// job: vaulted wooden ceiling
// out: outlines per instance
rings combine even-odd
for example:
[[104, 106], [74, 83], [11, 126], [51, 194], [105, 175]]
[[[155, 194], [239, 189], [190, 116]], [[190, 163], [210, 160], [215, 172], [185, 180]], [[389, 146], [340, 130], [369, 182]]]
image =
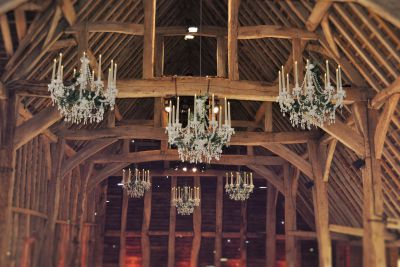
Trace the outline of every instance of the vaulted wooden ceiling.
[[[357, 87], [365, 96], [361, 103], [367, 102], [380, 112], [379, 124], [384, 141], [381, 151], [382, 181], [384, 213], [393, 223], [392, 228], [398, 228], [400, 213], [400, 130], [400, 117], [398, 99], [400, 88], [400, 22], [397, 16], [400, 6], [395, 0], [383, 1], [362, 0], [358, 1], [281, 1], [241, 0], [238, 16], [239, 36], [237, 52], [239, 76], [240, 80], [260, 82], [267, 86], [273, 86], [277, 78], [277, 71], [283, 64], [287, 72], [291, 70], [295, 53], [303, 54], [297, 57], [319, 63], [319, 69], [325, 70], [325, 58], [342, 65], [344, 73], [344, 83], [350, 90]], [[13, 4], [1, 6], [0, 72], [3, 88], [19, 93], [22, 105], [19, 110], [20, 123], [50, 110], [52, 103], [45, 92], [51, 73], [52, 61], [61, 51], [65, 59], [64, 73], [67, 77], [72, 75], [80, 49], [79, 30], [86, 25], [89, 29], [87, 50], [93, 59], [102, 53], [104, 63], [114, 59], [118, 64], [118, 80], [142, 79], [143, 75], [143, 29], [134, 26], [143, 24], [145, 15], [143, 2], [139, 0], [76, 1], [64, 0], [59, 2], [47, 1], [17, 1]], [[229, 66], [218, 69], [218, 42], [227, 45], [224, 36], [228, 35], [228, 1], [202, 1], [202, 17], [200, 18], [200, 0], [158, 0], [156, 11], [156, 75], [173, 76], [219, 76], [230, 71]], [[362, 130], [359, 126], [359, 110], [355, 104], [345, 106], [342, 112], [337, 114], [337, 125], [316, 130], [320, 141], [328, 145], [333, 157], [328, 179], [329, 219], [330, 224], [359, 228], [363, 227], [363, 183], [362, 172], [353, 166], [353, 162], [364, 156], [356, 154], [356, 138], [352, 139], [352, 132], [362, 137]], [[263, 144], [255, 149], [255, 155], [279, 156], [301, 170], [298, 183], [297, 206], [298, 212], [311, 230], [315, 230], [314, 219], [313, 197], [308, 185], [313, 180], [306, 141], [298, 144]], [[259, 132], [266, 130], [266, 122], [271, 113], [273, 132], [299, 131], [291, 126], [288, 118], [282, 115], [276, 103], [256, 101], [233, 100], [233, 119], [245, 130]], [[143, 97], [139, 98], [121, 98], [117, 100], [116, 127], [123, 125], [142, 124], [153, 127], [153, 117], [162, 113], [154, 107], [160, 104], [158, 98]], [[68, 125], [55, 115], [48, 122], [45, 134], [49, 136], [68, 134], [81, 129], [103, 129], [108, 127], [108, 121], [92, 125]], [[71, 154], [103, 149], [103, 153], [117, 153], [120, 142], [106, 141], [99, 147], [91, 140], [76, 140], [69, 138], [66, 143]], [[182, 31], [189, 25], [200, 25], [206, 36], [189, 41], [183, 39]], [[116, 168], [109, 176], [128, 164], [96, 163], [97, 173], [108, 168]], [[265, 38], [252, 37], [245, 30], [254, 29], [256, 35], [262, 36], [267, 27], [260, 29], [251, 28], [258, 25], [271, 25]], [[281, 178], [283, 171], [281, 167], [262, 166]], [[160, 141], [149, 141], [146, 145], [160, 150]], [[103, 63], [103, 71], [110, 67]], [[340, 127], [346, 131], [338, 134]], [[164, 58], [160, 64], [160, 54]]]

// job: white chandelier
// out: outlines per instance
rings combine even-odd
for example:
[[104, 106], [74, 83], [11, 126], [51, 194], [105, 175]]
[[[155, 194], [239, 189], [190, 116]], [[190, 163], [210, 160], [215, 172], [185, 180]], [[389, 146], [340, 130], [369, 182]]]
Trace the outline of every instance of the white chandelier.
[[[224, 113], [225, 119], [223, 124], [221, 107], [219, 107], [219, 119], [217, 120], [215, 112], [216, 109], [214, 95], [212, 95], [210, 102], [208, 94], [198, 97], [194, 95], [194, 107], [192, 115], [188, 109], [187, 126], [183, 128], [179, 120], [180, 105], [178, 96], [177, 101], [177, 107], [170, 102], [169, 105], [169, 113], [168, 124], [166, 128], [168, 135], [168, 140], [169, 144], [177, 146], [180, 159], [192, 163], [205, 162], [210, 163], [212, 159], [220, 159], [223, 146], [228, 146], [234, 130], [231, 126], [230, 103], [225, 99]], [[207, 106], [207, 99], [209, 102]]]
[[124, 190], [126, 190], [128, 195], [132, 198], [140, 198], [144, 196], [145, 191], [149, 190], [151, 188], [150, 175], [150, 171], [148, 170], [144, 170], [140, 171], [136, 168], [133, 174], [130, 168], [127, 172], [124, 168], [123, 170], [123, 175], [122, 186]]
[[313, 70], [314, 66], [307, 59], [306, 70], [302, 84], [299, 84], [297, 62], [295, 62], [294, 75], [295, 82], [294, 87], [290, 90], [289, 73], [286, 77], [286, 86], [285, 83], [285, 75], [283, 67], [279, 74], [279, 96], [277, 101], [284, 116], [288, 112], [292, 126], [299, 126], [303, 129], [307, 128], [310, 130], [312, 125], [320, 128], [327, 120], [329, 124], [334, 123], [336, 108], [342, 108], [344, 99], [346, 94], [342, 86], [341, 71], [340, 64], [336, 70], [336, 90], [330, 83], [329, 62], [326, 60], [326, 68], [327, 72], [324, 76], [324, 88], [318, 81], [319, 78]]
[[194, 187], [192, 188], [188, 186], [183, 186], [185, 187], [172, 187], [171, 196], [171, 205], [176, 207], [178, 214], [183, 215], [189, 215], [193, 213], [194, 212], [194, 208], [199, 206], [200, 204], [200, 194], [199, 187]]
[[90, 72], [89, 60], [85, 52], [80, 59], [81, 64], [79, 72], [74, 71], [72, 80], [64, 85], [63, 78], [62, 53], [60, 54], [57, 69], [57, 59], [54, 60], [51, 83], [48, 86], [53, 103], [58, 105], [58, 108], [65, 121], [73, 123], [90, 123], [103, 121], [105, 110], [109, 108], [113, 110], [115, 103], [115, 99], [118, 91], [116, 85], [117, 64], [113, 64], [111, 60], [111, 67], [108, 73], [108, 80], [107, 89], [105, 90], [103, 81], [101, 79], [101, 55], [99, 56], [98, 73], [97, 80], [95, 80], [94, 70]]
[[253, 179], [253, 175], [250, 171], [250, 173], [246, 172], [236, 172], [236, 179], [234, 182], [234, 175], [231, 171], [230, 176], [230, 178], [228, 173], [226, 173], [226, 180], [225, 189], [226, 193], [228, 193], [230, 199], [238, 201], [244, 201], [248, 199], [254, 188]]

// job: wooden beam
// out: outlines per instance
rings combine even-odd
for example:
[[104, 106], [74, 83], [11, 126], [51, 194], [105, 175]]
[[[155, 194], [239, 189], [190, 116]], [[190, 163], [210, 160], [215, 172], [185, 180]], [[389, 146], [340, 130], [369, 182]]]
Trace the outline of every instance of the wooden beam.
[[56, 122], [61, 118], [59, 111], [56, 107], [48, 107], [43, 110], [29, 120], [25, 122], [21, 125], [17, 127], [16, 133], [14, 139], [14, 144], [17, 149], [32, 139], [39, 134], [43, 132]]
[[156, 0], [143, 0], [144, 10], [144, 29], [143, 52], [143, 79], [149, 79], [154, 77], [155, 55], [155, 31], [156, 9]]
[[[142, 259], [142, 266], [145, 267], [150, 267], [151, 251], [149, 234], [149, 230], [151, 217], [151, 210], [152, 194], [152, 190], [151, 188], [145, 192], [144, 200], [143, 217], [142, 228], [141, 233], [141, 237]], [[150, 183], [152, 179], [150, 175]]]
[[216, 210], [215, 243], [214, 264], [215, 267], [220, 267], [222, 266], [221, 262], [222, 254], [222, 244], [223, 212], [223, 190], [224, 192], [223, 183], [223, 176], [218, 176], [217, 179], [216, 200]]
[[400, 77], [397, 77], [395, 81], [385, 89], [384, 89], [377, 93], [371, 101], [371, 107], [374, 108], [378, 108], [382, 107], [383, 104], [385, 104], [387, 99], [393, 95], [396, 94], [400, 93]]
[[[201, 203], [200, 201], [200, 205], [194, 209], [193, 216], [193, 232], [194, 234], [192, 242], [192, 247], [190, 257], [190, 267], [197, 267], [198, 265], [198, 261], [201, 243], [201, 223], [202, 219], [201, 208]], [[198, 175], [194, 177], [194, 186], [200, 188], [200, 197], [201, 195], [200, 175], [199, 177]]]
[[8, 56], [12, 56], [14, 52], [12, 38], [8, 21], [7, 16], [6, 14], [0, 14], [0, 27], [4, 44], [4, 48]]
[[67, 173], [92, 156], [106, 147], [116, 142], [118, 140], [113, 138], [112, 139], [98, 140], [93, 141], [86, 146], [81, 150], [64, 162], [61, 173], [61, 177], [65, 177]]
[[374, 138], [375, 150], [375, 155], [377, 159], [381, 159], [383, 151], [384, 145], [391, 120], [394, 113], [397, 108], [397, 104], [399, 100], [400, 96], [400, 93], [391, 97], [387, 103], [386, 103], [382, 113], [380, 114]]
[[240, 0], [228, 0], [228, 76], [230, 80], [239, 80], [238, 57], [238, 31], [239, 25], [238, 16], [239, 12]]
[[337, 46], [335, 42], [333, 33], [329, 24], [329, 16], [327, 15], [325, 15], [322, 20], [321, 23], [322, 30], [326, 40], [329, 46], [336, 57], [340, 58], [340, 54]]
[[72, 47], [77, 45], [77, 42], [75, 38], [69, 38], [67, 39], [59, 40], [53, 43], [53, 44], [49, 49], [49, 51], [54, 51], [69, 47]]
[[347, 125], [342, 122], [338, 120], [336, 120], [334, 124], [326, 124], [321, 127], [321, 129], [322, 129], [333, 137], [337, 139], [343, 144], [359, 155], [364, 155], [364, 151], [363, 140], [360, 134], [358, 133]]
[[276, 266], [276, 206], [277, 202], [278, 192], [275, 187], [271, 183], [267, 183], [267, 196], [266, 201], [267, 199], [266, 208], [266, 248], [266, 267], [272, 266]]
[[242, 201], [241, 204], [241, 212], [240, 231], [240, 266], [243, 267], [247, 267], [247, 218], [247, 201]]
[[[168, 252], [167, 267], [175, 267], [175, 241], [176, 221], [176, 207], [171, 205], [170, 204], [169, 221], [168, 244]], [[173, 189], [172, 188], [177, 186], [177, 178], [176, 176], [172, 176], [171, 183], [171, 190]]]
[[121, 217], [121, 221], [120, 232], [121, 232], [120, 237], [120, 241], [119, 260], [119, 267], [124, 267], [126, 264], [126, 227], [127, 221], [128, 201], [129, 199], [126, 190], [123, 190], [122, 199]]
[[382, 177], [381, 166], [380, 161], [376, 157], [374, 139], [378, 117], [378, 112], [379, 111], [367, 108], [367, 103], [360, 103], [357, 107], [361, 122], [365, 151], [365, 165], [362, 170], [363, 182], [363, 224], [364, 228], [363, 247], [364, 264], [368, 267], [386, 266], [384, 239], [384, 210], [383, 206]]
[[[263, 101], [276, 102], [279, 92], [277, 84], [273, 84], [257, 81], [247, 81], [245, 80], [235, 81], [223, 78], [211, 77], [202, 77], [180, 76], [176, 78], [179, 94], [182, 96], [192, 96], [195, 94], [201, 94], [207, 91], [209, 79], [214, 94], [221, 98], [226, 97], [230, 99], [256, 101]], [[176, 94], [175, 89], [175, 83], [173, 78], [169, 77], [162, 77], [158, 78], [143, 80], [117, 80], [117, 87], [119, 91], [117, 98], [136, 98], [159, 97], [169, 97]], [[49, 97], [48, 86], [48, 82], [42, 82], [22, 80], [18, 80], [6, 85], [8, 89], [16, 91], [17, 94], [34, 96]], [[363, 101], [367, 99], [367, 95], [365, 94], [366, 88], [362, 87], [346, 87], [346, 98], [343, 104], [351, 104], [357, 101]], [[293, 61], [291, 55], [290, 60], [291, 66]]]
[[68, 21], [69, 25], [73, 25], [76, 23], [77, 19], [77, 15], [74, 9], [73, 2], [70, 0], [63, 0], [60, 2], [60, 6], [66, 20]]
[[275, 154], [281, 157], [289, 162], [301, 171], [311, 179], [313, 179], [314, 176], [312, 172], [312, 168], [310, 163], [305, 160], [305, 159], [288, 148], [281, 144], [268, 144], [264, 145], [261, 145], [265, 148], [269, 150]]
[[346, 226], [331, 224], [329, 226], [329, 231], [332, 232], [349, 235], [354, 236], [362, 237], [363, 235], [363, 230], [362, 228], [358, 228]]
[[217, 39], [217, 76], [220, 77], [224, 77], [224, 79], [227, 75], [227, 40], [222, 36], [218, 36]]
[[2, 82], [0, 82], [0, 100], [4, 100], [7, 99], [7, 95], [6, 88]]
[[19, 8], [17, 8], [14, 12], [16, 27], [18, 39], [20, 41], [25, 37], [27, 29], [27, 25], [26, 21], [25, 12], [23, 9]]
[[311, 164], [312, 168], [314, 177], [314, 185], [312, 189], [315, 219], [315, 223], [317, 232], [319, 261], [319, 267], [332, 267], [332, 248], [330, 235], [329, 230], [329, 209], [328, 198], [327, 183], [323, 181], [323, 168], [321, 160], [319, 155], [321, 154], [318, 148], [318, 144], [314, 141], [309, 141], [308, 146], [309, 157]]
[[[130, 125], [132, 126], [123, 126], [112, 128], [107, 128], [92, 130], [83, 129], [71, 130], [64, 130], [60, 131], [59, 135], [62, 136], [68, 140], [92, 140], [102, 138], [134, 139], [144, 139], [167, 140], [167, 136], [164, 128], [148, 126]], [[230, 144], [233, 145], [260, 145], [272, 143], [291, 144], [304, 143], [310, 140], [316, 139], [320, 134], [317, 132], [304, 131], [300, 132], [237, 132], [232, 136]]]
[[88, 184], [88, 191], [90, 191], [94, 189], [100, 182], [115, 174], [115, 172], [120, 171], [122, 172], [122, 169], [127, 166], [131, 164], [129, 163], [111, 163], [106, 166], [102, 169], [94, 172], [90, 178]]
[[272, 184], [281, 192], [283, 192], [284, 188], [283, 187], [283, 182], [281, 178], [277, 175], [276, 175], [274, 171], [271, 170], [264, 166], [256, 165], [247, 165], [248, 168], [257, 173], [266, 179]]
[[294, 170], [295, 169], [290, 168], [289, 164], [285, 164], [283, 167], [284, 187], [285, 205], [284, 211], [285, 213], [285, 252], [286, 256], [285, 258], [287, 267], [295, 267], [296, 265], [297, 250], [298, 248], [295, 236], [288, 234], [292, 231], [296, 231], [297, 226], [296, 219], [296, 203], [297, 187], [299, 172]]
[[28, 2], [28, 0], [1, 0], [0, 3], [0, 14], [4, 14]]
[[[195, 36], [212, 37], [222, 36], [226, 36], [227, 34], [227, 29], [222, 27], [214, 26], [207, 26], [203, 25], [200, 33], [200, 31], [196, 33], [190, 33]], [[186, 26], [170, 26], [166, 27], [157, 27], [156, 30], [156, 34], [158, 34], [164, 36], [183, 36], [187, 34], [188, 30]]]
[[[117, 33], [122, 34], [144, 36], [144, 25], [135, 23], [124, 22], [102, 21], [97, 21], [95, 22], [87, 22], [87, 25], [88, 32], [105, 33]], [[67, 34], [76, 33], [83, 24], [86, 24], [85, 22], [81, 23], [78, 23], [70, 27], [65, 31]]]
[[[338, 142], [337, 139], [333, 139], [328, 143], [327, 147], [325, 155], [324, 154], [325, 162], [323, 170], [323, 180], [324, 182], [328, 182], [330, 172], [330, 168], [333, 160], [333, 158], [337, 143]], [[325, 151], [326, 150], [321, 149], [321, 151]], [[321, 147], [321, 144], [320, 145]]]
[[333, 1], [327, 0], [318, 0], [315, 5], [308, 18], [306, 22], [306, 28], [311, 32], [315, 31], [318, 26], [330, 7], [333, 3]]
[[307, 30], [276, 25], [258, 25], [256, 26], [243, 26], [239, 27], [238, 34], [238, 39], [250, 39], [273, 38], [278, 38], [289, 39], [296, 38], [308, 40], [318, 40], [318, 35], [312, 32], [307, 31]]

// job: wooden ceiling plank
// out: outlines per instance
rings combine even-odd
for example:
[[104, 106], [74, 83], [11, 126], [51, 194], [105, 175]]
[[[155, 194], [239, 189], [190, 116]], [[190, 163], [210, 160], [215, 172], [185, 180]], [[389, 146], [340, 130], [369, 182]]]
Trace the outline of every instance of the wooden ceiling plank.
[[384, 109], [380, 115], [376, 130], [375, 132], [374, 141], [376, 157], [381, 160], [383, 149], [390, 123], [400, 97], [400, 92], [399, 94], [393, 95], [385, 105]]
[[315, 5], [313, 9], [306, 22], [306, 28], [310, 31], [315, 31], [318, 26], [325, 15], [326, 14], [333, 3], [333, 1], [327, 0], [318, 0]]
[[10, 30], [9, 21], [8, 23], [7, 15], [4, 14], [0, 14], [0, 25], [2, 36], [3, 41], [4, 43], [4, 47], [8, 56], [12, 56], [14, 52], [12, 38]]

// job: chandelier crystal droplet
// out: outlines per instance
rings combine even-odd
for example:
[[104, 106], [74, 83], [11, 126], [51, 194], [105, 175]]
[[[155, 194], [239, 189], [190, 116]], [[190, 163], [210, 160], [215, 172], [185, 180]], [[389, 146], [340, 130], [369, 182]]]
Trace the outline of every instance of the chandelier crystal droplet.
[[127, 172], [124, 168], [123, 173], [122, 186], [124, 190], [126, 190], [128, 195], [132, 198], [140, 198], [144, 196], [145, 191], [149, 190], [151, 188], [150, 175], [150, 171], [148, 170], [144, 170], [144, 169], [141, 171], [137, 169], [136, 168], [134, 172], [132, 172], [130, 168]]
[[215, 105], [214, 94], [211, 98], [211, 102], [207, 106], [208, 95], [198, 97], [194, 95], [194, 106], [193, 113], [188, 109], [188, 121], [187, 126], [183, 128], [179, 118], [180, 109], [179, 96], [177, 99], [177, 107], [170, 102], [169, 105], [169, 113], [168, 124], [166, 128], [168, 135], [168, 141], [170, 145], [177, 145], [179, 156], [182, 161], [188, 161], [191, 163], [205, 162], [210, 163], [212, 159], [220, 160], [223, 146], [228, 146], [232, 135], [234, 134], [234, 130], [231, 126], [230, 104], [225, 97], [224, 116], [224, 124], [222, 118], [222, 108], [219, 107], [218, 119], [214, 111]]
[[116, 82], [117, 66], [111, 59], [111, 67], [108, 73], [108, 78], [107, 89], [104, 88], [104, 84], [101, 78], [101, 54], [99, 58], [97, 81], [95, 78], [95, 72], [90, 70], [88, 58], [84, 52], [80, 60], [81, 63], [79, 72], [74, 71], [72, 80], [64, 84], [63, 77], [62, 54], [60, 54], [57, 68], [57, 59], [54, 60], [51, 83], [48, 86], [53, 104], [57, 104], [61, 114], [66, 122], [77, 123], [97, 123], [103, 120], [105, 111], [109, 109], [113, 110], [117, 93]]
[[171, 194], [171, 205], [176, 207], [178, 214], [183, 215], [189, 215], [193, 213], [194, 212], [194, 208], [199, 206], [200, 204], [200, 188], [198, 187], [193, 187], [186, 186], [182, 187], [172, 187]]
[[244, 201], [248, 199], [253, 191], [254, 187], [253, 180], [253, 175], [250, 171], [250, 173], [246, 172], [236, 172], [236, 180], [234, 179], [234, 175], [231, 171], [230, 175], [230, 177], [228, 173], [226, 173], [226, 179], [225, 190], [227, 194], [228, 194], [230, 199], [237, 201]]
[[279, 84], [279, 96], [277, 101], [284, 116], [288, 113], [292, 126], [299, 126], [303, 129], [311, 129], [311, 126], [322, 127], [326, 121], [330, 124], [335, 122], [335, 113], [338, 108], [343, 108], [343, 101], [346, 96], [346, 92], [344, 91], [342, 86], [341, 71], [340, 64], [336, 70], [336, 90], [330, 81], [329, 62], [326, 60], [326, 73], [324, 77], [324, 87], [320, 84], [318, 75], [313, 70], [315, 66], [307, 60], [306, 71], [302, 84], [299, 84], [297, 62], [295, 62], [294, 72], [294, 78], [295, 82], [294, 87], [290, 89], [289, 73], [286, 76], [286, 84], [285, 79], [284, 67], [278, 74]]

